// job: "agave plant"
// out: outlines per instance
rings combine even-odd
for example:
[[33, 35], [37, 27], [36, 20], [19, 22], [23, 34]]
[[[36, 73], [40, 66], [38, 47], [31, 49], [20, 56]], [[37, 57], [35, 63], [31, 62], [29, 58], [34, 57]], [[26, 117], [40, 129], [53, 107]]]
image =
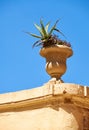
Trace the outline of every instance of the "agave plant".
[[42, 47], [46, 47], [51, 46], [55, 44], [65, 45], [70, 46], [70, 44], [65, 41], [63, 41], [57, 38], [59, 37], [55, 35], [53, 35], [53, 31], [57, 31], [58, 32], [65, 37], [63, 33], [58, 29], [57, 30], [56, 26], [59, 21], [60, 20], [57, 20], [50, 30], [51, 31], [48, 31], [50, 24], [50, 22], [47, 23], [45, 27], [42, 20], [40, 20], [40, 26], [36, 24], [34, 24], [37, 29], [40, 33], [40, 36], [39, 36], [35, 34], [29, 33], [31, 32], [25, 32], [28, 34], [34, 37], [39, 38], [39, 40], [34, 43], [33, 46], [33, 47], [36, 46], [42, 45]]

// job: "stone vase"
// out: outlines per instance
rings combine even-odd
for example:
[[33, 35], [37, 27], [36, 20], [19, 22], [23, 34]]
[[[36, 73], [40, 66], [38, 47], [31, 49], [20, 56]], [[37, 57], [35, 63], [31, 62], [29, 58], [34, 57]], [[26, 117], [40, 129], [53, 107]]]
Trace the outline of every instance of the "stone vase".
[[71, 48], [72, 47], [70, 47], [63, 45], [54, 45], [56, 46], [48, 47], [44, 47], [40, 50], [40, 54], [41, 56], [46, 58], [46, 71], [52, 78], [56, 78], [57, 80], [61, 78], [61, 76], [65, 73], [67, 68], [66, 63], [66, 59], [70, 57], [71, 55], [72, 57], [73, 52]]

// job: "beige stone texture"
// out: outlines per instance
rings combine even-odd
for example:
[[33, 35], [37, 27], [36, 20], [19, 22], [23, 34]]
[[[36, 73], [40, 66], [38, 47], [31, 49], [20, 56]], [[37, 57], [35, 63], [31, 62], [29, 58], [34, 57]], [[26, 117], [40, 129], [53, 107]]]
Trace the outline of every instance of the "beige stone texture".
[[88, 87], [74, 84], [64, 83], [60, 83], [60, 81], [56, 81], [54, 78], [53, 80], [51, 80], [47, 83], [40, 87], [28, 90], [25, 90], [17, 92], [2, 94], [0, 94], [0, 130], [48, 130], [89, 130], [89, 89]]
[[73, 55], [73, 53], [72, 48], [64, 45], [56, 45], [49, 47], [45, 47], [41, 48], [40, 53], [40, 55], [46, 59], [46, 72], [53, 78], [55, 77], [56, 79], [60, 79], [62, 75], [66, 72], [67, 67], [66, 62], [67, 58], [68, 58]]

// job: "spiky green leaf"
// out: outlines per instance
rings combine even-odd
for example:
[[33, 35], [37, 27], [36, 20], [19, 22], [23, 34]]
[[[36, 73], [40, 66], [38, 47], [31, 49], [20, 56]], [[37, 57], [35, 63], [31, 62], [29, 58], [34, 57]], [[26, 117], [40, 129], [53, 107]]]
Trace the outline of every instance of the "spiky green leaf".
[[30, 32], [27, 32], [23, 31], [26, 33], [30, 35], [31, 35]]
[[40, 43], [41, 45], [42, 41], [43, 40], [39, 40], [35, 42], [32, 47], [36, 47], [39, 46]]
[[35, 34], [29, 33], [30, 35], [34, 37], [39, 38], [41, 39], [42, 37]]
[[65, 36], [59, 29], [55, 28], [54, 30], [58, 32], [63, 36], [66, 38]]
[[48, 37], [47, 36], [47, 34], [43, 23], [41, 19], [40, 22], [43, 34], [44, 34], [44, 38]]
[[50, 23], [51, 22], [48, 22], [45, 27], [46, 32], [48, 35], [48, 30]]
[[56, 26], [59, 21], [60, 20], [57, 20], [54, 25], [51, 29], [49, 33], [49, 35], [51, 35], [53, 31], [56, 27]]
[[44, 35], [42, 31], [42, 28], [36, 24], [34, 24], [36, 28], [37, 28], [43, 38]]

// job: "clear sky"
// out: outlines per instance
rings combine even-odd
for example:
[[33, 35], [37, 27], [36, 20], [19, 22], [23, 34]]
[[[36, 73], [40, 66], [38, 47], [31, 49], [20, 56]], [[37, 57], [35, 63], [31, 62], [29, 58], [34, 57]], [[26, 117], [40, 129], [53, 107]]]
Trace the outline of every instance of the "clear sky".
[[51, 25], [53, 25], [57, 19], [61, 18], [61, 21], [58, 23], [57, 28], [58, 28], [66, 35], [67, 39], [66, 39], [62, 37], [63, 40], [66, 40], [71, 43], [74, 54], [72, 57], [67, 60], [67, 69], [68, 67], [66, 74], [61, 78], [67, 83], [72, 83], [84, 85], [89, 86], [89, 0], [0, 0], [0, 93], [3, 93], [17, 91], [26, 89], [30, 89], [36, 87], [41, 86], [49, 80], [50, 80], [50, 76], [45, 72], [45, 59], [40, 56], [39, 53], [40, 47], [32, 49], [32, 45], [37, 39], [34, 38], [24, 33], [23, 31], [27, 31], [39, 34], [38, 33], [33, 24], [34, 23], [35, 23], [39, 24], [40, 18], [43, 18], [44, 22], [45, 23], [46, 23], [51, 20]]

